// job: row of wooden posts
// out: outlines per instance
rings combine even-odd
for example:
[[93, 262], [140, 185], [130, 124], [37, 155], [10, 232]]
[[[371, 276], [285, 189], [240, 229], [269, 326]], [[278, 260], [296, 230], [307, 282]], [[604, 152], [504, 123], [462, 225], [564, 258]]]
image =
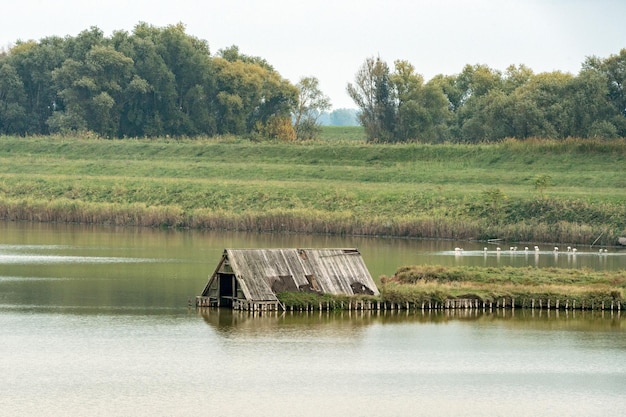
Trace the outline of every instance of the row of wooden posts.
[[[281, 310], [285, 311], [344, 310], [376, 310], [380, 311], [391, 310], [444, 310], [455, 309], [474, 310], [513, 309], [517, 308], [549, 310], [600, 310], [621, 311], [622, 301], [617, 301], [594, 303], [578, 303], [574, 300], [533, 299], [520, 303], [513, 298], [501, 298], [494, 301], [488, 301], [476, 299], [448, 299], [442, 302], [426, 301], [420, 303], [400, 302], [396, 303], [379, 301], [363, 300], [340, 301], [340, 302], [329, 301], [312, 304], [296, 306], [290, 305], [286, 306], [279, 302], [260, 302], [236, 300], [233, 301], [232, 309], [247, 311], [276, 311]], [[211, 307], [206, 297], [196, 297], [196, 307]]]
[[334, 303], [328, 302], [320, 303], [316, 305], [310, 304], [306, 306], [286, 306], [286, 311], [298, 311], [331, 310], [335, 309], [344, 310], [457, 310], [461, 309], [468, 310], [474, 310], [513, 309], [517, 308], [528, 309], [557, 310], [584, 310], [621, 311], [622, 303], [614, 301], [588, 304], [582, 303], [577, 304], [575, 300], [555, 300], [531, 299], [529, 305], [521, 305], [516, 303], [514, 298], [503, 298], [495, 301], [485, 301], [477, 299], [448, 299], [442, 302], [426, 301], [418, 304], [407, 302], [398, 303], [358, 300], [347, 302]]

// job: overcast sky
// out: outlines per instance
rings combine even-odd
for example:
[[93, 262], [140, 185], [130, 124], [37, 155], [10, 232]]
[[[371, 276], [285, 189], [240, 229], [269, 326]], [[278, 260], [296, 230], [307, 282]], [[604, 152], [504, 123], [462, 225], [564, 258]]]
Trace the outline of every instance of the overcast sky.
[[525, 64], [537, 72], [559, 70], [576, 74], [585, 58], [593, 55], [604, 58], [626, 48], [626, 0], [323, 0], [303, 2], [292, 0], [239, 0], [217, 1], [182, 0], [101, 0], [97, 2], [82, 0], [17, 0], [4, 2], [0, 9], [0, 48], [6, 48], [18, 40], [40, 39], [51, 35], [72, 36], [95, 25], [109, 37], [116, 29], [130, 32], [139, 21], [160, 27], [181, 22], [186, 25], [188, 34], [208, 41], [212, 53], [231, 45], [238, 45], [242, 53], [263, 57], [285, 77], [295, 83], [305, 75], [319, 78], [321, 88], [332, 100], [333, 108], [356, 107], [345, 92], [346, 84], [354, 80], [354, 75], [367, 57], [379, 56], [391, 66], [396, 59], [408, 60], [427, 80], [438, 74], [458, 74], [466, 64], [484, 64], [501, 71], [511, 64]]

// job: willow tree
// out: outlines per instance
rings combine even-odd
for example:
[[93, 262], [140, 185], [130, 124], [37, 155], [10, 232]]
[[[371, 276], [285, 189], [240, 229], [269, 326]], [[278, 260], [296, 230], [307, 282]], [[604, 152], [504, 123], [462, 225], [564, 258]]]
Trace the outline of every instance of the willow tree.
[[394, 129], [396, 104], [392, 84], [390, 78], [390, 71], [388, 65], [379, 58], [369, 57], [362, 65], [356, 74], [354, 83], [347, 84], [347, 92], [360, 110], [359, 119], [364, 128], [369, 142], [395, 142]]
[[25, 107], [26, 97], [23, 84], [17, 72], [11, 65], [0, 63], [0, 134], [8, 134], [16, 132], [23, 134], [25, 131], [27, 123], [27, 115]]
[[319, 82], [317, 78], [313, 77], [303, 77], [296, 85], [298, 92], [298, 97], [296, 105], [293, 112], [294, 126], [297, 140], [313, 139], [318, 136], [321, 131], [318, 121], [321, 114], [325, 111], [329, 110], [331, 106], [330, 98], [323, 93], [319, 87]]
[[613, 108], [612, 114], [604, 120], [600, 121], [596, 120], [595, 124], [603, 123], [614, 130], [617, 136], [626, 137], [626, 48], [622, 48], [618, 54], [611, 55], [604, 59], [596, 57], [588, 57], [583, 64], [583, 69], [580, 74], [588, 72], [596, 72], [604, 77], [604, 81], [608, 90], [606, 97]]
[[417, 140], [430, 143], [441, 141], [449, 117], [448, 102], [439, 84], [435, 82], [424, 83], [424, 77], [417, 73], [414, 66], [406, 61], [398, 60], [394, 64], [394, 71], [390, 77], [396, 101], [396, 120], [394, 126], [394, 136], [397, 141], [408, 141]]
[[214, 71], [215, 86], [217, 92], [214, 105], [217, 118], [218, 134], [258, 134], [269, 137], [292, 140], [295, 136], [291, 122], [290, 115], [297, 99], [297, 89], [262, 59], [238, 54], [237, 50], [231, 47], [223, 57], [219, 56], [213, 59], [212, 64]]

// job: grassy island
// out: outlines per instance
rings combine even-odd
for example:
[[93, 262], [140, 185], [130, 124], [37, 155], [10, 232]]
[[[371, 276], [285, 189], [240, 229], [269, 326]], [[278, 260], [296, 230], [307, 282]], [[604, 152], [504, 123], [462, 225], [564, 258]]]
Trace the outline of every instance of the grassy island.
[[620, 311], [625, 307], [626, 271], [596, 271], [581, 269], [491, 267], [449, 267], [430, 265], [400, 267], [392, 277], [381, 277], [380, 296], [337, 296], [306, 293], [281, 293], [278, 297], [288, 310], [363, 309], [405, 309], [409, 310], [432, 309], [478, 309], [511, 308], [577, 310], [605, 310]]

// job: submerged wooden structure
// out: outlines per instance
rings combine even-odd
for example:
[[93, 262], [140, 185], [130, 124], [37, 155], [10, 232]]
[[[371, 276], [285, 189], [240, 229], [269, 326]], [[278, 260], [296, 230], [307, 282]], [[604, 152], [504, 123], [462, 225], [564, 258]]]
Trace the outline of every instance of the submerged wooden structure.
[[210, 277], [200, 296], [196, 297], [196, 307], [228, 307], [238, 310], [265, 311], [284, 309], [276, 295], [282, 292], [308, 292], [322, 294], [345, 295], [356, 295], [360, 294], [379, 295], [379, 292], [358, 250], [354, 248], [342, 249], [225, 249], [216, 269]]

